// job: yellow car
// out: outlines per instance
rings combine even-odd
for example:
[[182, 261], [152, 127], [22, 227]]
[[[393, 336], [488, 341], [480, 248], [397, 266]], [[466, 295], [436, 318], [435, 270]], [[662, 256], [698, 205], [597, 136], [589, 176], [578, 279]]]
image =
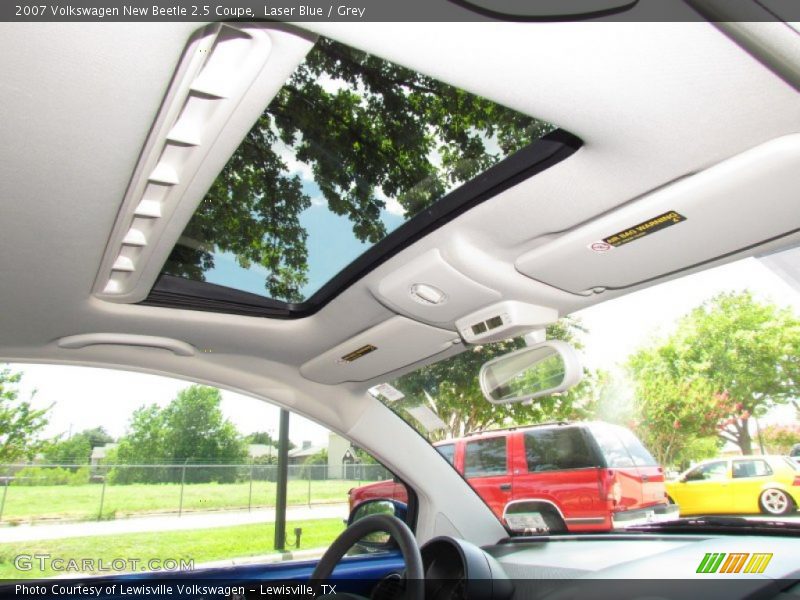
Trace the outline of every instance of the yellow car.
[[791, 458], [780, 456], [742, 456], [733, 458], [708, 460], [686, 471], [677, 479], [666, 483], [667, 492], [671, 501], [679, 505], [681, 515], [709, 514], [756, 513], [761, 512], [772, 515], [783, 515], [795, 511], [800, 503], [800, 468]]

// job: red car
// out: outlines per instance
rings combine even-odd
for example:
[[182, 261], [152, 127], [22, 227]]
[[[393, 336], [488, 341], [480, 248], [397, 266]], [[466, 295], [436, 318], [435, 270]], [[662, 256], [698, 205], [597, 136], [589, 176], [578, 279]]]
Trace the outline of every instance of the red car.
[[[636, 524], [678, 518], [678, 506], [668, 503], [663, 470], [634, 434], [624, 427], [598, 422], [558, 423], [483, 432], [437, 443], [436, 448], [468, 481], [497, 515], [513, 528], [519, 525], [519, 515], [540, 514], [548, 524], [547, 530], [577, 532], [606, 531]], [[386, 498], [407, 501], [405, 487], [390, 480], [350, 489], [349, 496], [350, 510], [367, 499]]]

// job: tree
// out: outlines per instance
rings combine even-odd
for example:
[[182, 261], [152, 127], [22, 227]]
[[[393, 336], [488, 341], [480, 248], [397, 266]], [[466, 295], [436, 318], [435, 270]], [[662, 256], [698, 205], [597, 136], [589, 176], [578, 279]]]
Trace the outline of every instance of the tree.
[[134, 411], [130, 421], [126, 435], [121, 438], [116, 449], [115, 463], [126, 467], [113, 469], [111, 473], [111, 480], [117, 483], [125, 483], [142, 482], [149, 483], [167, 481], [167, 470], [155, 464], [169, 461], [164, 441], [166, 426], [161, 408], [155, 404], [147, 406], [142, 406]]
[[[679, 322], [675, 332], [659, 345], [639, 352], [630, 361], [636, 383], [639, 401], [645, 412], [643, 416], [652, 418], [661, 411], [671, 411], [674, 429], [680, 429], [684, 435], [704, 437], [713, 433], [722, 439], [737, 444], [744, 454], [752, 453], [750, 418], [764, 415], [774, 405], [786, 403], [800, 393], [800, 323], [790, 310], [756, 301], [749, 292], [720, 294], [692, 311]], [[651, 429], [660, 422], [647, 421], [646, 428]], [[669, 423], [661, 419], [661, 425], [668, 429]]]
[[328, 453], [327, 449], [323, 448], [305, 459], [302, 464], [299, 475], [299, 478], [321, 480], [327, 478]]
[[223, 416], [220, 408], [221, 396], [219, 389], [198, 385], [194, 385], [179, 392], [178, 396], [166, 407], [162, 409], [155, 405], [139, 408], [134, 414], [127, 434], [120, 441], [117, 451], [117, 461], [121, 464], [181, 465], [180, 466], [118, 469], [113, 478], [118, 482], [180, 480], [191, 482], [212, 481], [229, 482], [236, 478], [236, 467], [192, 467], [184, 469], [183, 465], [198, 464], [212, 464], [231, 465], [243, 461], [246, 456], [246, 445], [232, 423]]
[[242, 461], [246, 455], [246, 448], [234, 425], [224, 417], [220, 408], [221, 394], [218, 389], [199, 385], [194, 385], [179, 392], [178, 397], [169, 404], [163, 411], [165, 427], [164, 446], [171, 459], [176, 462], [182, 462], [189, 459], [195, 462], [226, 463]]
[[48, 443], [43, 451], [46, 461], [53, 464], [89, 464], [93, 448], [102, 446], [113, 441], [112, 437], [107, 433], [103, 427], [87, 429], [73, 435], [67, 439], [56, 438]]
[[267, 432], [253, 432], [245, 437], [246, 442], [249, 444], [260, 444], [269, 446], [278, 447], [278, 441], [273, 439], [271, 435]]
[[772, 425], [762, 428], [761, 433], [761, 438], [764, 442], [765, 448], [768, 453], [785, 455], [789, 453], [794, 444], [800, 443], [800, 425]]
[[92, 448], [103, 446], [109, 443], [113, 443], [114, 441], [113, 437], [106, 431], [104, 427], [98, 425], [98, 427], [87, 429], [81, 432], [81, 435], [85, 436], [91, 447]]
[[714, 394], [712, 384], [700, 377], [688, 378], [674, 368], [680, 362], [675, 347], [667, 342], [659, 347], [640, 350], [628, 360], [635, 384], [636, 404], [630, 425], [660, 464], [686, 466], [689, 462], [713, 456], [721, 444], [717, 437], [718, 423], [726, 412], [726, 403]]
[[[322, 37], [264, 111], [207, 193], [165, 266], [165, 273], [202, 280], [206, 271], [214, 267], [213, 249], [233, 253], [241, 266], [261, 265], [267, 270], [265, 289], [270, 297], [290, 301], [302, 300], [301, 288], [307, 283], [307, 234], [299, 215], [312, 205], [310, 189], [336, 214], [348, 217], [357, 240], [375, 244], [388, 232], [380, 216], [388, 197], [399, 204], [407, 218], [422, 211], [460, 183], [468, 180], [494, 163], [555, 128], [551, 125], [469, 94], [431, 78]], [[288, 163], [301, 163], [313, 176], [313, 183], [291, 172]]]
[[[579, 418], [587, 414], [590, 407], [592, 380], [591, 376], [567, 392], [540, 398], [529, 404], [496, 405], [487, 401], [481, 392], [478, 377], [481, 365], [493, 358], [523, 347], [525, 343], [523, 339], [518, 338], [511, 340], [469, 348], [459, 354], [401, 377], [392, 384], [407, 396], [402, 402], [401, 407], [424, 405], [431, 409], [445, 424], [445, 429], [426, 433], [431, 440], [462, 436], [469, 432], [484, 430], [488, 428]], [[562, 339], [580, 347], [578, 335], [586, 331], [577, 319], [571, 317], [563, 319], [547, 328], [547, 339]]]
[[38, 437], [48, 422], [47, 414], [51, 407], [43, 409], [33, 409], [30, 400], [25, 401], [19, 400], [17, 387], [23, 375], [21, 372], [12, 372], [10, 368], [4, 366], [0, 371], [0, 463], [11, 463], [26, 459], [32, 459], [42, 445]]
[[89, 463], [92, 447], [87, 436], [80, 434], [76, 434], [70, 438], [62, 440], [58, 439], [51, 441], [49, 445], [44, 449], [44, 456], [46, 461], [51, 464], [72, 465], [81, 465]]

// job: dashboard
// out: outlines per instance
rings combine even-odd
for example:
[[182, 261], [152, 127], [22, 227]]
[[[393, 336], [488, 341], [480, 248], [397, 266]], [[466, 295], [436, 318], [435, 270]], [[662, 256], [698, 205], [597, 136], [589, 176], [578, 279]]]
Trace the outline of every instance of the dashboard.
[[[513, 538], [489, 547], [480, 548], [463, 540], [446, 536], [434, 538], [421, 547], [425, 578], [426, 600], [541, 600], [664, 599], [686, 600], [690, 598], [730, 600], [764, 598], [800, 600], [800, 542], [787, 537], [759, 536], [625, 534], [610, 534], [601, 536], [556, 536], [549, 538]], [[745, 563], [751, 555], [770, 556], [761, 573], [750, 573], [725, 567], [725, 558], [736, 554], [729, 564]], [[698, 572], [706, 555], [724, 555], [717, 572]], [[375, 600], [384, 600], [392, 594], [372, 593]]]

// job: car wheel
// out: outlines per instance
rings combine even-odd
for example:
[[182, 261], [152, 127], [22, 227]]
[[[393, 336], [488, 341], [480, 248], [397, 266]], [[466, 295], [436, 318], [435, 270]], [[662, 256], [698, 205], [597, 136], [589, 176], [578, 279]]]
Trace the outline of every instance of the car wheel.
[[773, 515], [783, 515], [789, 513], [795, 508], [792, 499], [784, 491], [777, 489], [769, 489], [762, 492], [759, 502], [762, 512]]

